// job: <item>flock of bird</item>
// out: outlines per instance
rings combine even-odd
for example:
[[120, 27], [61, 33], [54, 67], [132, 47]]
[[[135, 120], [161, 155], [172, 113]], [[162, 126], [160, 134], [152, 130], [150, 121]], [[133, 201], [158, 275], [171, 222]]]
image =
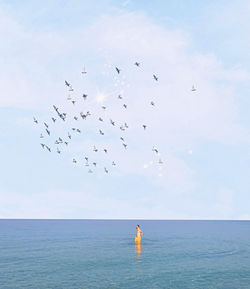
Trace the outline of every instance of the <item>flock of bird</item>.
[[[54, 114], [51, 118], [50, 122], [47, 121], [45, 122], [39, 120], [35, 117], [33, 117], [34, 124], [42, 123], [43, 130], [40, 134], [41, 143], [40, 144], [42, 149], [46, 150], [51, 153], [51, 152], [55, 152], [58, 154], [62, 154], [62, 145], [68, 147], [72, 140], [73, 135], [81, 134], [82, 132], [81, 128], [72, 127], [68, 130], [65, 137], [60, 136], [53, 140], [53, 142], [56, 146], [55, 150], [46, 141], [42, 141], [48, 138], [52, 138], [53, 132], [52, 134], [53, 124], [59, 121], [66, 122], [70, 118], [69, 113], [64, 112], [55, 105], [53, 105]], [[125, 140], [125, 135], [124, 137], [123, 132], [130, 128], [127, 122], [118, 125], [113, 119], [109, 119], [110, 125], [119, 129], [121, 134], [120, 136], [120, 140], [124, 150], [128, 150], [128, 145]], [[85, 165], [88, 169], [88, 173], [93, 173], [97, 166], [102, 166], [98, 161], [90, 160], [89, 156], [84, 156]], [[85, 113], [81, 112], [80, 111], [78, 115], [74, 115], [73, 118], [76, 121], [82, 120], [86, 120], [93, 115], [88, 111]], [[155, 146], [152, 147], [152, 152], [155, 153], [158, 158], [157, 163], [161, 166], [163, 165], [163, 161], [160, 157], [159, 149]], [[108, 156], [108, 148], [103, 148], [101, 149], [94, 145], [93, 144], [92, 151], [96, 153], [102, 150]], [[74, 91], [72, 84], [65, 79], [65, 85], [70, 93]], [[74, 107], [77, 101], [70, 95], [68, 95], [67, 100], [71, 102]], [[83, 161], [75, 157], [71, 159], [73, 164], [81, 163]], [[100, 136], [105, 136], [105, 131], [100, 128], [96, 128]], [[114, 66], [114, 72], [120, 75], [123, 71], [119, 68]], [[83, 103], [89, 98], [88, 94], [84, 93], [82, 95]], [[159, 78], [154, 73], [152, 76], [152, 80], [158, 82]], [[109, 161], [110, 166], [114, 167], [118, 164], [113, 160]], [[98, 115], [97, 118], [98, 122], [105, 122], [104, 118]], [[141, 127], [144, 131], [148, 128], [147, 124], [143, 123], [142, 122]], [[108, 166], [103, 166], [104, 173], [108, 174], [109, 170]], [[123, 95], [118, 93], [117, 98], [119, 100], [123, 100]], [[82, 75], [86, 75], [87, 73], [85, 66], [81, 73]], [[122, 107], [126, 110], [128, 109], [128, 105], [123, 102]], [[107, 107], [102, 104], [101, 105], [102, 111], [106, 111]], [[139, 68], [141, 63], [135, 61], [134, 65]], [[155, 107], [155, 101], [150, 101], [149, 105]], [[197, 91], [193, 84], [191, 91]]]

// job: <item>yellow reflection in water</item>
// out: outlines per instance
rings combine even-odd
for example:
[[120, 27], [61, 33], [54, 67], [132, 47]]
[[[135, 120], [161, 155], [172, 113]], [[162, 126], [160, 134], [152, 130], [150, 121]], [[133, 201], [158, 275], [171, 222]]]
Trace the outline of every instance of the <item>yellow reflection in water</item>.
[[141, 243], [135, 243], [136, 254], [136, 258], [140, 259], [142, 251], [142, 248]]

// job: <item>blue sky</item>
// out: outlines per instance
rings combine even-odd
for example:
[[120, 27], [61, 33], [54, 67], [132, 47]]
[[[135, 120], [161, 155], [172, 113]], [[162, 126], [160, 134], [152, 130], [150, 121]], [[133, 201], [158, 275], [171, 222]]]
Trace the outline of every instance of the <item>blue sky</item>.
[[[0, 76], [1, 82], [0, 111], [1, 141], [0, 218], [136, 218], [159, 219], [249, 219], [249, 191], [250, 161], [249, 108], [250, 75], [249, 36], [250, 28], [248, 18], [250, 7], [250, 1], [128, 1], [98, 1], [98, 6], [91, 1], [11, 1], [0, 1], [0, 37], [4, 40], [0, 48]], [[60, 157], [56, 152], [49, 154], [41, 149], [39, 134], [43, 130], [42, 121], [50, 122], [53, 103], [72, 116], [82, 110], [90, 109], [93, 114], [89, 121], [76, 123], [83, 130], [81, 137], [76, 137]], [[120, 134], [108, 124], [111, 116], [117, 123], [127, 121], [130, 125], [126, 137], [128, 148], [126, 152], [117, 145]], [[75, 123], [72, 119], [66, 124], [57, 122], [53, 128], [53, 137], [45, 139], [52, 147], [55, 136], [64, 135]], [[102, 164], [93, 174], [88, 174], [83, 162], [85, 154]], [[67, 99], [68, 92], [64, 84], [65, 79], [69, 80], [75, 88], [73, 97], [77, 100], [77, 107], [71, 107]], [[99, 124], [96, 120], [100, 115], [106, 119], [103, 128], [107, 134], [102, 140], [98, 134]], [[164, 163], [161, 171], [157, 163], [158, 159], [151, 151], [153, 144], [159, 148]], [[115, 97], [121, 90], [129, 108], [125, 113]], [[111, 110], [105, 115], [96, 99], [101, 93], [106, 97], [103, 103]], [[111, 148], [108, 156], [93, 153], [92, 146]], [[89, 94], [87, 106], [78, 107], [78, 100], [83, 91]], [[109, 166], [113, 159], [118, 160], [116, 169], [111, 167], [108, 176], [103, 173], [103, 166]], [[144, 134], [139, 124], [146, 121], [149, 128]], [[80, 72], [84, 65], [88, 72], [84, 80]], [[82, 162], [73, 167], [72, 157], [77, 157]], [[123, 70], [118, 78], [114, 70], [115, 65]], [[152, 110], [149, 103], [153, 96], [157, 106]], [[134, 61], [141, 62], [140, 70], [135, 70]], [[153, 72], [160, 77], [157, 83], [152, 80]], [[33, 121], [33, 115], [40, 121], [36, 127]], [[197, 92], [190, 92], [193, 84], [197, 87]]]

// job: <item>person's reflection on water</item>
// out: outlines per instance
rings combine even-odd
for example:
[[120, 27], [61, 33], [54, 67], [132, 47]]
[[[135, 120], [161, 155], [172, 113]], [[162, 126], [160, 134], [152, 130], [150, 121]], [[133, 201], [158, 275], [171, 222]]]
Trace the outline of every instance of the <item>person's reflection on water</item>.
[[135, 243], [136, 254], [136, 258], [139, 259], [140, 259], [142, 251], [142, 248], [141, 243]]

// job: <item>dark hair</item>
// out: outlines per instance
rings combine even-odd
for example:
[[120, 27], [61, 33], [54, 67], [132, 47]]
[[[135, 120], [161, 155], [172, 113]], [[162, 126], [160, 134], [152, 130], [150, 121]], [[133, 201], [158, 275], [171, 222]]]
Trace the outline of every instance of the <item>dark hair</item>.
[[138, 224], [136, 225], [139, 227], [140, 227]]

